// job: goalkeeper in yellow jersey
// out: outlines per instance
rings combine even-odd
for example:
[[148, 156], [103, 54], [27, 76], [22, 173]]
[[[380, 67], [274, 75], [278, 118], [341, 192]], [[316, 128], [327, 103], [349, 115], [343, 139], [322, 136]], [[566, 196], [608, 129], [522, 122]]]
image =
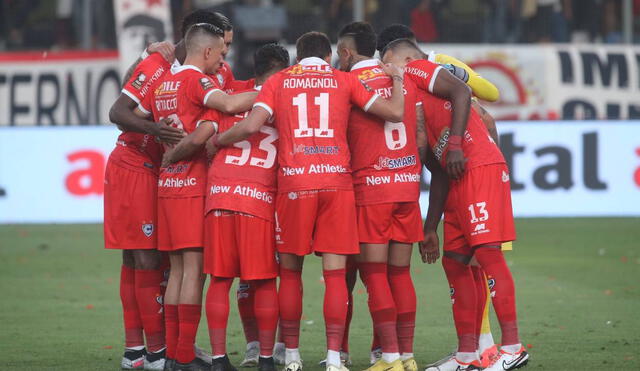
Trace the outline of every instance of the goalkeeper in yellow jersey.
[[[463, 81], [471, 88], [474, 95], [478, 98], [485, 101], [494, 102], [499, 99], [499, 92], [496, 86], [481, 76], [464, 63], [453, 57], [443, 54], [438, 54], [433, 51], [423, 56], [430, 61], [441, 65], [449, 70], [450, 72]], [[407, 26], [399, 24], [394, 24], [386, 28], [378, 35], [377, 46], [377, 50], [381, 53], [384, 48], [392, 41], [397, 39], [406, 38], [415, 42], [415, 36], [411, 30]]]
[[[493, 102], [499, 100], [499, 92], [496, 86], [481, 76], [468, 66], [454, 57], [432, 51], [424, 55], [425, 59], [441, 65], [454, 75], [466, 83], [472, 90], [474, 96], [482, 100]], [[492, 280], [487, 281], [483, 271], [476, 263], [472, 265], [479, 297], [483, 298], [482, 311], [482, 321], [478, 324], [479, 340], [478, 349], [483, 368], [488, 367], [499, 355], [491, 333], [489, 322], [489, 312], [488, 308], [491, 301]], [[402, 38], [406, 38], [415, 42], [415, 35], [406, 25], [394, 24], [384, 29], [378, 36], [377, 47], [380, 54], [390, 42]], [[493, 140], [498, 144], [498, 136], [494, 120], [488, 112], [474, 99], [472, 106], [481, 117]], [[450, 355], [434, 364], [427, 366], [427, 370], [439, 370], [439, 365], [446, 362], [452, 356]], [[511, 243], [503, 245], [503, 250], [512, 250]]]

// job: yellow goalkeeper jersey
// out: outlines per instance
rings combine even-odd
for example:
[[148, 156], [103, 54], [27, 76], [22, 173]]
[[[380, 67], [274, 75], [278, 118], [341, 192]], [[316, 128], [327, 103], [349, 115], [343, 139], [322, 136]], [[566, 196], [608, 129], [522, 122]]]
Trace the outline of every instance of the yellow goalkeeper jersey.
[[466, 64], [451, 56], [443, 54], [437, 54], [433, 51], [428, 54], [428, 60], [438, 64], [450, 64], [465, 69], [469, 75], [469, 78], [467, 83], [472, 90], [474, 95], [479, 98], [493, 103], [499, 99], [499, 89], [492, 83], [478, 74]]

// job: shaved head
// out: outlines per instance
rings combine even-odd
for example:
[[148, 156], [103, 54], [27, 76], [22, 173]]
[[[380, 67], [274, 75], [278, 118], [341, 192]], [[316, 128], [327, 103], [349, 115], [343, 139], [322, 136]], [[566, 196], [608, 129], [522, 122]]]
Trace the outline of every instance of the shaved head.
[[390, 42], [382, 52], [381, 57], [384, 63], [391, 63], [401, 68], [413, 60], [423, 59], [424, 55], [417, 45], [412, 40], [404, 38], [406, 39], [398, 39]]
[[201, 51], [208, 47], [216, 47], [223, 41], [224, 31], [216, 26], [206, 23], [199, 23], [190, 27], [185, 37], [185, 42], [187, 53], [196, 53]]

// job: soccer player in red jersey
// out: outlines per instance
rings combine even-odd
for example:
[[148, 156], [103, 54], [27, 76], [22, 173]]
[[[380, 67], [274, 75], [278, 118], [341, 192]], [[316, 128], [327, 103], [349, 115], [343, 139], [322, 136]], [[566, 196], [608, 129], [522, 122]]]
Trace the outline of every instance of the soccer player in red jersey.
[[[126, 369], [138, 367], [143, 362], [146, 369], [162, 369], [165, 361], [165, 338], [161, 311], [163, 287], [159, 290], [155, 287], [165, 280], [166, 273], [161, 264], [162, 259], [156, 250], [156, 229], [157, 175], [163, 148], [156, 140], [175, 145], [183, 136], [183, 131], [164, 122], [157, 123], [135, 116], [134, 109], [145, 97], [153, 92], [157, 84], [170, 67], [170, 63], [158, 53], [153, 53], [135, 65], [119, 97], [110, 109], [110, 120], [118, 125], [123, 132], [118, 139], [117, 145], [109, 158], [105, 175], [105, 216], [104, 230], [106, 248], [123, 249], [123, 265], [121, 269], [120, 293], [123, 307], [126, 347], [121, 366]], [[224, 20], [213, 12], [199, 10], [191, 13], [183, 20], [182, 27], [183, 35], [190, 26], [197, 23], [224, 24]], [[184, 40], [175, 45], [176, 64], [185, 60]], [[220, 92], [216, 93], [220, 106], [238, 104]], [[147, 339], [147, 349], [144, 348], [143, 329]], [[169, 315], [165, 313], [165, 321]]]
[[[208, 369], [210, 365], [195, 357], [194, 342], [201, 311], [203, 277], [202, 271], [203, 223], [204, 198], [206, 183], [206, 154], [202, 152], [184, 161], [168, 167], [161, 167], [158, 185], [158, 214], [159, 226], [158, 249], [170, 252], [171, 270], [165, 299], [167, 312], [178, 310], [177, 323], [167, 321], [167, 357], [175, 360], [174, 370]], [[223, 30], [207, 23], [200, 23], [191, 27], [185, 37], [186, 57], [184, 66], [174, 66], [155, 89], [154, 94], [141, 102], [138, 111], [144, 114], [153, 113], [154, 118], [168, 118], [175, 125], [188, 133], [193, 131], [198, 124], [218, 124], [217, 111], [208, 110], [220, 89], [208, 75], [213, 74], [221, 66], [223, 45]]]
[[393, 76], [394, 84], [391, 99], [385, 100], [367, 89], [355, 76], [333, 69], [329, 64], [331, 53], [330, 41], [323, 33], [311, 32], [301, 36], [296, 43], [297, 64], [271, 77], [264, 85], [249, 116], [224, 133], [213, 138], [214, 145], [221, 147], [243, 140], [259, 131], [269, 118], [273, 118], [280, 137], [278, 145], [278, 193], [276, 197], [276, 244], [280, 258], [280, 317], [286, 348], [286, 369], [297, 370], [302, 368], [298, 349], [299, 325], [302, 310], [301, 273], [304, 256], [314, 252], [322, 255], [325, 283], [326, 287], [324, 309], [327, 338], [327, 369], [336, 370], [342, 367], [339, 354], [347, 312], [347, 290], [345, 278], [346, 255], [359, 253], [358, 241], [354, 233], [357, 227], [353, 186], [350, 174], [349, 153], [346, 136], [349, 112], [352, 104], [388, 120], [401, 122], [404, 109], [401, 72], [396, 68], [386, 65], [385, 72]]
[[[219, 366], [229, 362], [226, 352], [226, 332], [229, 309], [229, 291], [234, 277], [239, 277], [253, 288], [253, 299], [260, 352], [258, 367], [261, 371], [275, 370], [275, 363], [272, 357], [275, 334], [278, 321], [278, 306], [276, 286], [278, 267], [275, 258], [275, 228], [274, 224], [276, 179], [276, 150], [278, 134], [273, 125], [266, 125], [248, 139], [217, 151], [209, 168], [205, 224], [206, 245], [204, 271], [212, 276], [206, 301], [208, 323], [214, 358], [213, 369], [225, 369]], [[274, 44], [268, 44], [257, 50], [255, 55], [256, 87], [252, 86], [251, 90], [259, 88], [268, 77], [289, 65], [289, 55], [284, 47]], [[166, 156], [167, 162], [172, 162], [189, 156], [201, 148], [216, 131], [210, 126], [201, 126], [185, 138]], [[219, 131], [226, 131], [247, 116], [246, 113], [224, 116], [219, 127]]]
[[[502, 346], [499, 360], [485, 370], [511, 370], [527, 364], [529, 356], [519, 341], [516, 311], [514, 282], [501, 250], [501, 243], [515, 240], [515, 231], [512, 212], [508, 169], [501, 152], [491, 137], [477, 112], [473, 110], [464, 125], [456, 127], [452, 102], [439, 98], [432, 94], [425, 94], [423, 104], [428, 143], [436, 157], [447, 170], [451, 178], [446, 202], [441, 198], [436, 202], [430, 203], [421, 250], [425, 261], [432, 263], [439, 257], [439, 243], [436, 229], [443, 209], [445, 214], [444, 223], [444, 255], [442, 263], [450, 285], [454, 317], [459, 343], [456, 356], [446, 363], [427, 370], [469, 370], [478, 368], [476, 323], [480, 315], [474, 276], [468, 263], [474, 256], [491, 283], [493, 304], [502, 330]], [[398, 65], [407, 64], [406, 73], [423, 85], [428, 84], [427, 65], [415, 65], [414, 59], [420, 58], [420, 52], [414, 44], [406, 40], [398, 40], [389, 44], [387, 51]], [[449, 160], [452, 154], [457, 152], [464, 161], [461, 166]]]
[[[415, 85], [406, 80], [404, 84], [405, 99], [404, 120], [400, 122], [385, 121], [356, 108], [351, 110], [348, 135], [357, 212], [359, 238], [361, 250], [358, 259], [358, 268], [369, 295], [368, 302], [376, 333], [381, 341], [382, 359], [375, 363], [369, 370], [383, 370], [404, 371], [403, 363], [417, 370], [413, 354], [413, 333], [415, 326], [416, 296], [409, 270], [413, 242], [422, 241], [422, 220], [418, 201], [421, 167], [417, 144], [416, 108], [420, 109]], [[390, 96], [392, 81], [381, 69], [378, 60], [372, 58], [376, 50], [376, 35], [369, 23], [355, 22], [344, 27], [339, 33], [338, 48], [341, 69], [352, 74], [383, 97]]]

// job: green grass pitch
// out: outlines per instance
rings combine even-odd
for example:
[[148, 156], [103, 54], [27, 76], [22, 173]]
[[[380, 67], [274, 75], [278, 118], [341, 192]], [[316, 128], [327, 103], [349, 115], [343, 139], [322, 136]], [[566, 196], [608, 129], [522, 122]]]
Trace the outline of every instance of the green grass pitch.
[[[526, 370], [640, 370], [640, 218], [608, 218], [602, 219], [517, 219], [519, 239], [507, 257], [516, 281], [521, 339], [530, 347], [531, 361]], [[118, 370], [123, 343], [123, 335], [118, 289], [120, 253], [102, 249], [101, 225], [53, 225], [31, 226], [0, 226], [0, 291], [3, 297], [0, 303], [0, 370]], [[416, 254], [412, 268], [419, 304], [415, 344], [415, 352], [420, 366], [440, 358], [455, 347], [455, 338], [447, 286], [441, 265], [423, 265]], [[323, 333], [321, 272], [318, 258], [308, 257], [304, 276], [305, 288], [304, 317], [302, 324], [301, 352], [307, 369], [319, 369], [315, 364], [324, 357], [325, 338]], [[367, 367], [371, 328], [363, 286], [359, 282], [355, 294], [355, 310], [351, 333], [352, 371]], [[228, 349], [233, 363], [238, 364], [245, 346], [233, 297]], [[209, 348], [204, 314], [197, 340], [200, 347]], [[493, 316], [494, 337], [499, 341], [499, 329]]]

